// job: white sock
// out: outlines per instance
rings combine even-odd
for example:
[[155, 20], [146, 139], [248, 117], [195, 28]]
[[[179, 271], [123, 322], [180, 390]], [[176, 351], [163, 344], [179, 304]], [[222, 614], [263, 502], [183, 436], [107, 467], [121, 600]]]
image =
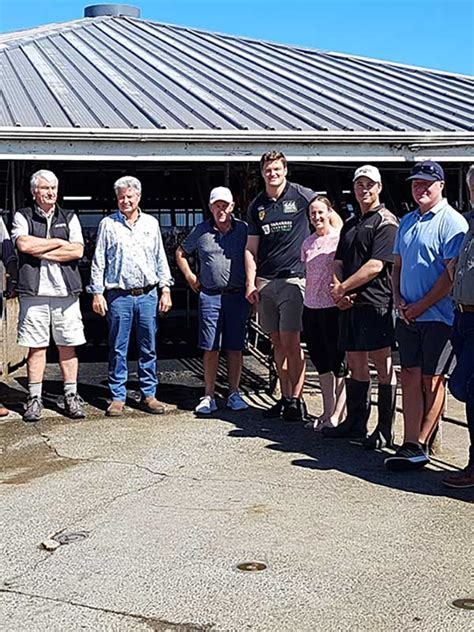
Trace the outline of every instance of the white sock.
[[64, 395], [66, 396], [72, 394], [74, 395], [77, 394], [77, 382], [64, 382]]
[[41, 398], [42, 394], [42, 382], [36, 383], [30, 383], [29, 381], [28, 386], [29, 396], [32, 397], [36, 397]]

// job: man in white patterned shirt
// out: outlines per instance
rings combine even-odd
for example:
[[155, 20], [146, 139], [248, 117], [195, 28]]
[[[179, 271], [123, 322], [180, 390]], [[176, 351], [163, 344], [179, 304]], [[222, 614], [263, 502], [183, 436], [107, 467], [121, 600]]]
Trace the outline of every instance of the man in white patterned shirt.
[[[147, 412], [154, 414], [164, 414], [164, 407], [155, 397], [158, 383], [156, 367], [157, 308], [161, 312], [167, 312], [171, 307], [170, 287], [173, 282], [163, 244], [159, 223], [155, 218], [142, 212], [139, 207], [141, 196], [141, 182], [132, 176], [124, 176], [115, 182], [114, 187], [119, 210], [99, 223], [96, 247], [91, 270], [91, 284], [88, 289], [93, 295], [93, 311], [100, 315], [108, 317], [109, 331], [109, 386], [113, 399], [106, 412], [107, 416], [117, 417], [123, 415], [126, 397], [126, 384], [128, 376], [127, 355], [131, 331], [134, 325], [138, 348], [138, 373], [141, 395], [141, 406]], [[157, 287], [161, 288], [158, 300]]]

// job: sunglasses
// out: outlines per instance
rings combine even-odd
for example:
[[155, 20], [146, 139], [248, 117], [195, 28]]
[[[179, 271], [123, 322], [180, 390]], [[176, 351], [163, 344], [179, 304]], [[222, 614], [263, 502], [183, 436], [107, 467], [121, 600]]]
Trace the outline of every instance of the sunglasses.
[[416, 166], [412, 169], [411, 174], [411, 175], [415, 175], [421, 173], [428, 175], [436, 175], [437, 177], [441, 177], [441, 174], [438, 167], [435, 166], [430, 164], [421, 164], [423, 165]]

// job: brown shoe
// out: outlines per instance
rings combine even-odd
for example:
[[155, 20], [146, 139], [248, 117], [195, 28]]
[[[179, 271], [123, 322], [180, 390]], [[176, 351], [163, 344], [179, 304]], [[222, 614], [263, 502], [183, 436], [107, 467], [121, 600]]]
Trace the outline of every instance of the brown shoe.
[[474, 466], [467, 466], [462, 472], [448, 476], [442, 481], [444, 485], [453, 488], [461, 489], [474, 487]]
[[141, 408], [145, 411], [152, 414], [164, 414], [165, 410], [164, 406], [153, 396], [142, 398], [141, 403]]
[[10, 411], [2, 405], [0, 403], [0, 417], [6, 417], [9, 413]]
[[113, 400], [106, 410], [105, 415], [111, 417], [117, 417], [122, 416], [124, 412], [125, 402], [118, 400]]

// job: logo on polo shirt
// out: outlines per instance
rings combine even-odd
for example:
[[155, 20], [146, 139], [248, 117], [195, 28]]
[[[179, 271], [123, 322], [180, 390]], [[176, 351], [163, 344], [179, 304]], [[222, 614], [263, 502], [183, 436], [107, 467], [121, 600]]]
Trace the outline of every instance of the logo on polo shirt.
[[292, 229], [293, 225], [292, 221], [281, 221], [277, 222], [271, 222], [273, 223], [263, 225], [262, 228], [263, 233], [267, 235], [271, 233], [290, 232]]
[[284, 201], [282, 205], [283, 209], [283, 213], [296, 213], [298, 210], [298, 208], [295, 200], [290, 200], [288, 201]]
[[265, 210], [260, 210], [258, 214], [259, 220], [262, 221], [265, 217], [266, 213]]

